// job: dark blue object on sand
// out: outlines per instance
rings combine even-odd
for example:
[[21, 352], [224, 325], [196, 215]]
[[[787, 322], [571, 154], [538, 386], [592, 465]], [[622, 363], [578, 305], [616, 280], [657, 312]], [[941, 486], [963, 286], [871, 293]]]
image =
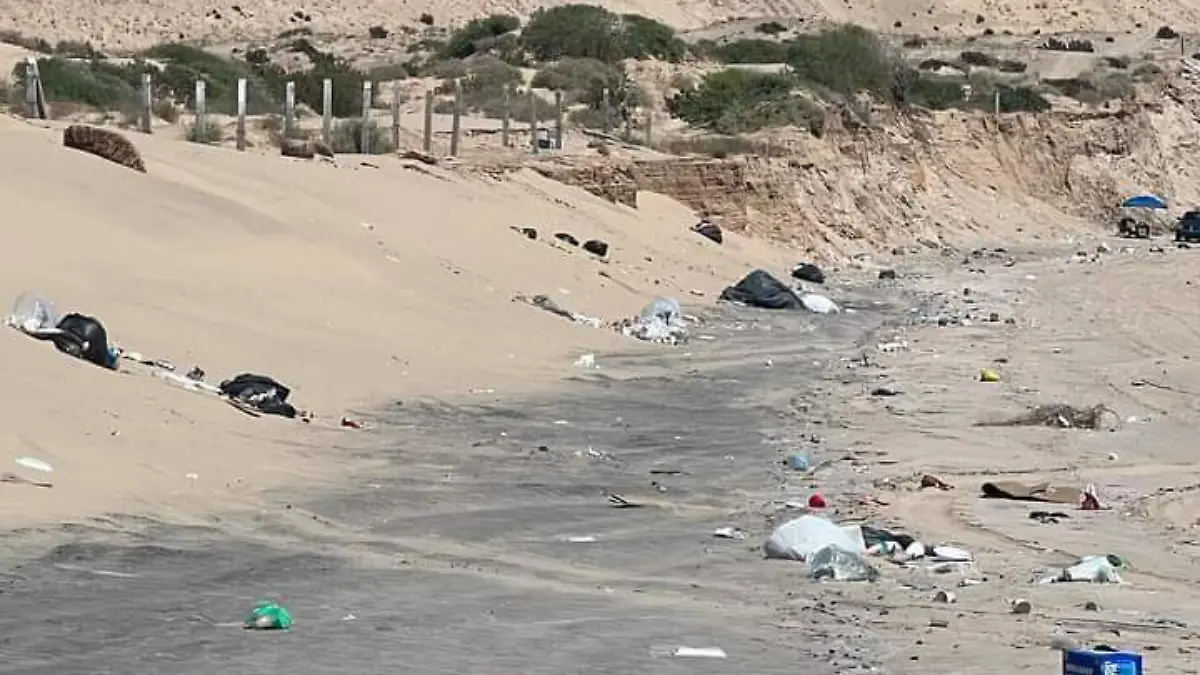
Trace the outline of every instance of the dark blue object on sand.
[[1063, 675], [1143, 675], [1142, 655], [1134, 652], [1114, 651], [1068, 650], [1063, 652]]

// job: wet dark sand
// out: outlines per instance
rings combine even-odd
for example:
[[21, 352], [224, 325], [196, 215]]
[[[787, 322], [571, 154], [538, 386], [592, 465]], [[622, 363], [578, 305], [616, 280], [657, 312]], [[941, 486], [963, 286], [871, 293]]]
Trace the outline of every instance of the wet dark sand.
[[[5, 537], [0, 593], [0, 673], [197, 673], [262, 671], [305, 673], [382, 672], [522, 674], [601, 673], [842, 673], [877, 665], [885, 658], [863, 626], [843, 622], [816, 599], [802, 565], [762, 560], [761, 543], [786, 499], [803, 499], [780, 462], [802, 439], [838, 422], [823, 385], [852, 377], [838, 359], [858, 355], [882, 322], [899, 316], [904, 300], [889, 310], [862, 297], [857, 313], [826, 317], [720, 309], [696, 332], [717, 338], [624, 355], [598, 355], [599, 371], [581, 371], [554, 396], [519, 401], [494, 394], [475, 403], [397, 402], [378, 411], [356, 454], [376, 467], [339, 491], [274, 496], [274, 507], [254, 518], [229, 516], [191, 527], [120, 515], [49, 531], [14, 532]], [[278, 599], [292, 610], [297, 624], [291, 633], [243, 632], [237, 623], [259, 598]], [[664, 655], [676, 646], [721, 646], [728, 659], [681, 658]], [[713, 530], [728, 525], [748, 531], [746, 540], [715, 539]], [[612, 508], [609, 492], [643, 504], [641, 508]]]

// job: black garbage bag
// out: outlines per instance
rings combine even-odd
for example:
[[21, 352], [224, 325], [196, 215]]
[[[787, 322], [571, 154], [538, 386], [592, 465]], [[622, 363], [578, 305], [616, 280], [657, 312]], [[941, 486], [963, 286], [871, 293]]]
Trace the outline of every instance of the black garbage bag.
[[808, 263], [800, 263], [793, 268], [791, 275], [793, 278], [818, 284], [824, 284], [826, 279], [824, 272], [819, 267], [814, 264]]
[[94, 317], [75, 313], [69, 313], [60, 319], [56, 327], [62, 332], [53, 336], [51, 339], [59, 351], [102, 367], [110, 368], [114, 366], [110, 354], [106, 330], [100, 321]]
[[265, 414], [279, 415], [288, 418], [294, 418], [297, 410], [286, 400], [290, 394], [289, 388], [269, 377], [250, 373], [243, 373], [218, 385], [221, 393], [248, 405]]
[[783, 283], [764, 270], [758, 269], [750, 273], [734, 286], [728, 287], [721, 293], [720, 299], [760, 308], [782, 310], [791, 310], [803, 308], [798, 296]]
[[702, 221], [692, 228], [692, 231], [718, 244], [723, 244], [723, 233], [719, 226], [713, 223], [706, 221]]

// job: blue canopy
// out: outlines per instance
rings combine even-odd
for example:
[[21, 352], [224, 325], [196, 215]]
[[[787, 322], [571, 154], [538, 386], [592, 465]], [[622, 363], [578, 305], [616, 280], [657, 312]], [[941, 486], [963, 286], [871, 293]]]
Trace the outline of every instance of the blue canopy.
[[1122, 208], [1135, 208], [1164, 209], [1168, 209], [1167, 203], [1161, 198], [1154, 195], [1149, 194], [1132, 197], [1127, 199], [1122, 203]]

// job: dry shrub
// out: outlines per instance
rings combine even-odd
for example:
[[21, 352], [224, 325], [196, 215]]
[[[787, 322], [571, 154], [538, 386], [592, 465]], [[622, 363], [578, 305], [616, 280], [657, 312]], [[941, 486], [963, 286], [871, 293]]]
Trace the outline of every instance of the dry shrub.
[[1046, 404], [1031, 408], [1026, 413], [1006, 420], [991, 422], [980, 422], [975, 426], [1045, 426], [1063, 428], [1088, 429], [1099, 429], [1108, 427], [1104, 421], [1106, 417], [1115, 423], [1119, 419], [1113, 410], [1102, 404], [1084, 408], [1079, 408], [1065, 404]]
[[65, 146], [92, 154], [141, 172], [146, 172], [144, 162], [135, 146], [121, 134], [111, 130], [85, 125], [73, 125], [64, 130], [63, 141]]

